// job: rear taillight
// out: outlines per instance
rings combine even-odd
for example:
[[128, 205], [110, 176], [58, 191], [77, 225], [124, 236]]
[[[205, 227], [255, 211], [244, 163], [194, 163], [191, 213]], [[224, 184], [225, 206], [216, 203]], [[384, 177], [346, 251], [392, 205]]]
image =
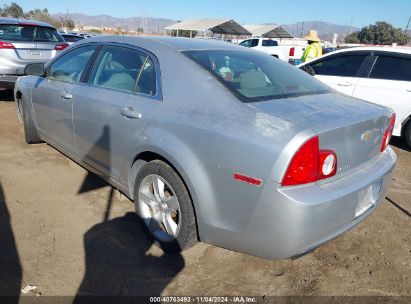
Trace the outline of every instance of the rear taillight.
[[54, 49], [55, 50], [59, 51], [63, 50], [69, 46], [68, 44], [57, 44]]
[[335, 153], [331, 150], [320, 150], [319, 174], [318, 178], [319, 180], [327, 178], [335, 175], [336, 174], [337, 166], [337, 158]]
[[395, 119], [396, 117], [395, 113], [393, 113], [390, 119], [389, 125], [388, 126], [384, 133], [381, 144], [381, 148], [380, 149], [382, 153], [387, 147], [388, 146], [391, 139], [395, 123]]
[[330, 150], [319, 150], [319, 141], [318, 136], [313, 137], [303, 144], [293, 157], [288, 167], [285, 175], [282, 181], [282, 186], [289, 186], [298, 185], [315, 182], [322, 179], [328, 178], [335, 175], [337, 170], [337, 157], [334, 151]]
[[295, 55], [295, 47], [291, 47], [289, 51], [289, 56], [292, 57]]
[[13, 49], [15, 48], [13, 44], [8, 42], [0, 41], [0, 49]]

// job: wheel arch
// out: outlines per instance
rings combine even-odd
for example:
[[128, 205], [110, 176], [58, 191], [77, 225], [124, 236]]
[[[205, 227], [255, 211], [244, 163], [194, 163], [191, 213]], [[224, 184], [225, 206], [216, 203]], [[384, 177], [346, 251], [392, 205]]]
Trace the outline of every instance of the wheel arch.
[[409, 123], [411, 123], [411, 112], [406, 115], [405, 114], [405, 118], [401, 123], [401, 135], [403, 138], [406, 129]]
[[130, 198], [134, 200], [134, 184], [138, 173], [143, 166], [147, 163], [154, 160], [159, 160], [163, 161], [173, 169], [181, 179], [187, 190], [191, 200], [196, 221], [197, 235], [198, 240], [200, 240], [200, 234], [201, 224], [202, 220], [199, 212], [200, 208], [198, 201], [197, 193], [194, 186], [191, 182], [189, 177], [183, 166], [181, 166], [179, 161], [174, 158], [168, 153], [164, 151], [159, 151], [159, 149], [145, 149], [145, 150], [135, 155], [129, 169], [128, 181], [129, 193]]

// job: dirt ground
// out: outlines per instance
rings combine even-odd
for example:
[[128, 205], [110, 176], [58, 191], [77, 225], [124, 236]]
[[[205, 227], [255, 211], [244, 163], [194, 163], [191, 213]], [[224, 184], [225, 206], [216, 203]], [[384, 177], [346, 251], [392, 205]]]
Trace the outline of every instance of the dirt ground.
[[200, 243], [181, 255], [173, 256], [165, 255], [145, 238], [135, 220], [133, 205], [108, 185], [48, 145], [28, 145], [24, 143], [22, 126], [18, 122], [12, 97], [2, 94], [0, 105], [0, 294], [19, 295], [21, 288], [29, 284], [35, 285], [39, 288], [30, 294], [53, 295], [87, 295], [91, 294], [108, 295], [244, 295], [375, 295], [380, 296], [411, 295], [411, 153], [405, 149], [401, 141], [394, 140], [394, 148], [398, 156], [398, 161], [390, 190], [381, 207], [357, 227], [332, 242], [297, 260], [270, 261]]

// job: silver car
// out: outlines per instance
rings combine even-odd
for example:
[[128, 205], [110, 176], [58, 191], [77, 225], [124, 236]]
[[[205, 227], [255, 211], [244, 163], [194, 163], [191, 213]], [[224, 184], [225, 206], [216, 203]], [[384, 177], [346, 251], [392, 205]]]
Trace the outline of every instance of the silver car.
[[191, 247], [198, 239], [204, 242], [270, 259], [297, 257], [336, 237], [365, 219], [384, 199], [396, 160], [394, 152], [388, 145], [395, 119], [393, 112], [386, 108], [338, 94], [305, 73], [268, 55], [223, 42], [169, 37], [123, 37], [109, 36], [83, 40], [64, 52], [45, 67], [36, 63], [26, 67], [27, 77], [18, 78], [15, 91], [18, 114], [24, 124], [25, 138], [28, 143], [47, 142], [86, 168], [99, 175], [132, 199], [148, 234], [168, 253]]
[[65, 49], [68, 45], [53, 26], [43, 22], [10, 18], [0, 18], [0, 90], [12, 89], [17, 78], [24, 74], [24, 67], [30, 63], [46, 63], [61, 51]]

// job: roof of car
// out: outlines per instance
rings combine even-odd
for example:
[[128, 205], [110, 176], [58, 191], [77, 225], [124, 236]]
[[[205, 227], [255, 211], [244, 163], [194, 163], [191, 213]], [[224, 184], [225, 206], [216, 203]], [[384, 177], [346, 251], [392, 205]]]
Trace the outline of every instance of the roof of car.
[[85, 37], [76, 34], [66, 33], [60, 33], [61, 36], [65, 36], [76, 37], [83, 38]]
[[227, 42], [210, 39], [187, 38], [177, 37], [151, 36], [147, 36], [143, 37], [139, 36], [117, 36], [113, 35], [111, 36], [103, 36], [93, 37], [86, 40], [88, 41], [82, 41], [83, 43], [94, 42], [113, 42], [129, 44], [140, 46], [145, 43], [155, 43], [159, 47], [167, 47], [173, 49], [177, 51], [196, 50], [217, 49], [235, 49], [244, 48]]
[[345, 48], [329, 53], [330, 55], [344, 52], [361, 51], [369, 51], [388, 52], [393, 52], [407, 54], [411, 54], [411, 48], [403, 47], [380, 46], [370, 46], [368, 47], [355, 47]]
[[53, 26], [47, 23], [35, 20], [21, 19], [14, 18], [10, 18], [0, 17], [0, 24], [20, 24], [36, 26], [40, 26], [54, 28]]

